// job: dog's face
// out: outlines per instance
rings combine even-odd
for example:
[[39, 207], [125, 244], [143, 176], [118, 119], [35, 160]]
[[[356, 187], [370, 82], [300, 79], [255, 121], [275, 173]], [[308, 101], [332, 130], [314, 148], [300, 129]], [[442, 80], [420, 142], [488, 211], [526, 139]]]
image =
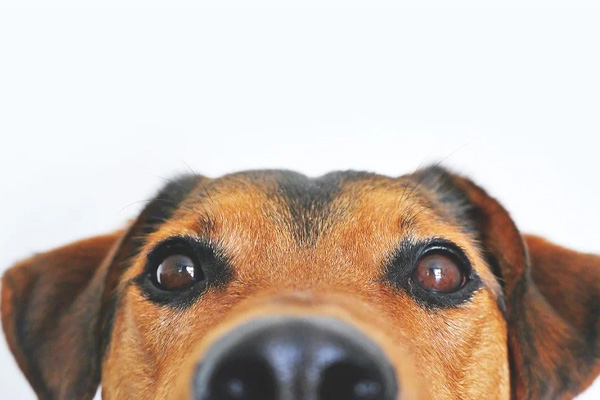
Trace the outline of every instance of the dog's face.
[[436, 167], [398, 178], [353, 172], [333, 173], [314, 180], [292, 172], [266, 171], [240, 173], [213, 180], [192, 175], [168, 184], [125, 231], [87, 240], [25, 261], [5, 274], [2, 296], [3, 325], [12, 350], [40, 399], [91, 399], [100, 379], [106, 399], [293, 400], [340, 399], [358, 400], [519, 398], [571, 398], [588, 386], [599, 371], [598, 357], [600, 258], [571, 252], [534, 237], [521, 237], [505, 210], [473, 183]]

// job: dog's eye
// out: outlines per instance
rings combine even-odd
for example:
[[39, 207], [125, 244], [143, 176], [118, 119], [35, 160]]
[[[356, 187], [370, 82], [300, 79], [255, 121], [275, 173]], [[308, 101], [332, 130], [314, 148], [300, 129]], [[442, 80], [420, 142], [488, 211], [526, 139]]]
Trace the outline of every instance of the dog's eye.
[[155, 282], [161, 289], [169, 291], [181, 291], [190, 288], [196, 282], [204, 279], [204, 275], [202, 271], [194, 262], [190, 257], [180, 254], [174, 254], [165, 258], [158, 266], [155, 273]]
[[396, 250], [387, 267], [384, 279], [395, 287], [408, 293], [420, 305], [429, 309], [455, 307], [469, 301], [473, 295], [482, 285], [482, 281], [473, 267], [472, 262], [461, 247], [450, 241], [440, 238], [434, 238], [427, 241], [404, 241]]
[[143, 271], [134, 281], [139, 287], [146, 298], [160, 305], [170, 306], [182, 309], [190, 306], [209, 289], [217, 289], [228, 283], [231, 278], [231, 272], [228, 261], [224, 253], [217, 245], [201, 239], [182, 236], [174, 236], [155, 245], [146, 256], [146, 266]]
[[462, 269], [452, 255], [441, 252], [433, 252], [435, 253], [425, 255], [419, 260], [416, 268], [413, 274], [413, 280], [426, 290], [441, 293], [452, 293], [457, 291], [465, 285], [466, 279]]

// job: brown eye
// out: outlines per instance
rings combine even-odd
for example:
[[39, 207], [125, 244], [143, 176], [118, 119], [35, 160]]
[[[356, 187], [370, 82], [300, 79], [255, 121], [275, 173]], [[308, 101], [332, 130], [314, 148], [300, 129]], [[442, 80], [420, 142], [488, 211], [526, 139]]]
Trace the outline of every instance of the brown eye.
[[451, 257], [440, 254], [425, 255], [419, 262], [416, 269], [413, 274], [413, 280], [425, 289], [433, 292], [446, 293], [450, 293], [455, 292], [462, 288], [466, 282], [466, 278], [460, 268]]
[[169, 291], [181, 291], [190, 288], [195, 282], [205, 279], [200, 268], [197, 268], [193, 260], [187, 256], [178, 254], [174, 254], [165, 258], [157, 268], [155, 278], [156, 282], [161, 289]]

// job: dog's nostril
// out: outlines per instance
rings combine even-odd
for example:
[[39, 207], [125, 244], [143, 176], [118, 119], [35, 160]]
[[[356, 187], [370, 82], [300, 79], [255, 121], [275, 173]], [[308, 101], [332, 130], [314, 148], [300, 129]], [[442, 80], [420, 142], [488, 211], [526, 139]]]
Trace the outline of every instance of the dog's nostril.
[[378, 376], [377, 371], [369, 368], [346, 361], [334, 364], [328, 367], [324, 372], [321, 381], [319, 391], [319, 398], [323, 400], [328, 399], [367, 400], [378, 400], [384, 398], [384, 394], [382, 378]]
[[259, 358], [254, 359], [246, 358], [238, 359], [234, 358], [218, 366], [211, 380], [210, 385], [214, 390], [210, 400], [275, 400], [275, 395], [276, 385], [272, 372], [267, 364]]

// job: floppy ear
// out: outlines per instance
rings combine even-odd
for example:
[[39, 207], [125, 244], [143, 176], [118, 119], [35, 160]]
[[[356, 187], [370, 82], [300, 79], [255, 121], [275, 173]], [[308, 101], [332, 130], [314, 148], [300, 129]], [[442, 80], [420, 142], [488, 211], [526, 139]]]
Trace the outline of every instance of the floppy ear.
[[120, 231], [109, 235], [88, 239], [45, 253], [37, 255], [19, 263], [4, 274], [2, 281], [2, 323], [8, 344], [20, 367], [40, 399], [68, 399], [72, 398], [91, 399], [95, 393], [99, 379], [98, 339], [97, 334], [99, 322], [100, 298], [102, 294], [102, 275], [95, 276], [95, 272], [106, 269], [101, 266], [112, 248], [124, 233]]
[[122, 231], [77, 242], [55, 250], [34, 256], [17, 264], [6, 272], [2, 279], [2, 301], [1, 305], [2, 323], [8, 344], [20, 367], [41, 400], [92, 399], [98, 387], [103, 353], [110, 337], [115, 304], [119, 301], [116, 289], [122, 272], [127, 268], [129, 259], [135, 255], [145, 236], [156, 230], [165, 219], [169, 218], [182, 200], [188, 195], [200, 178], [187, 176], [168, 184], [145, 209], [127, 231]]
[[[533, 301], [538, 301], [537, 314], [533, 313], [528, 318], [534, 323], [538, 317], [551, 312], [552, 317], [538, 324], [540, 337], [537, 341], [541, 358], [547, 358], [546, 374], [555, 372], [556, 376], [554, 383], [555, 391], [563, 398], [572, 398], [589, 386], [600, 372], [600, 256], [579, 253], [554, 244], [536, 236], [524, 235], [529, 257], [530, 280], [537, 290], [529, 294]], [[551, 335], [552, 341], [549, 346], [545, 346], [544, 335]], [[540, 380], [540, 386], [547, 388], [547, 383]], [[538, 375], [536, 379], [541, 380], [543, 376]]]
[[481, 243], [489, 263], [503, 285], [505, 296], [513, 399], [571, 399], [588, 387], [600, 372], [600, 257], [575, 252], [555, 245], [535, 236], [522, 236], [506, 210], [482, 189], [467, 179], [447, 172], [439, 168], [431, 168], [422, 172], [422, 180], [448, 208], [457, 220], [465, 223], [465, 228], [473, 233]]

